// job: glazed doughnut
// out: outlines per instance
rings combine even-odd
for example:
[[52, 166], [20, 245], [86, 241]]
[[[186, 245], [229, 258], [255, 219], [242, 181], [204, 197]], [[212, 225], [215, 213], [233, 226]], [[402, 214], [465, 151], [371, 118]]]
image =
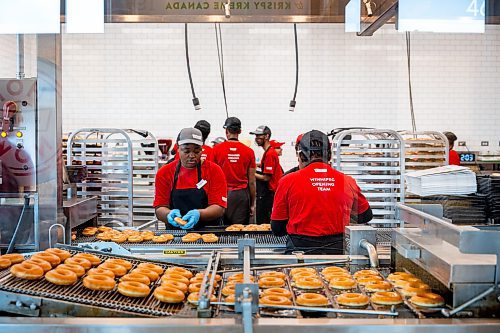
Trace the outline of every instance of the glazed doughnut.
[[50, 271], [45, 274], [45, 279], [50, 282], [56, 285], [71, 285], [75, 284], [78, 279], [78, 277], [76, 273], [70, 270], [69, 270], [61, 268], [59, 269], [54, 269]]
[[128, 236], [128, 242], [133, 243], [139, 243], [143, 241], [144, 240], [142, 236], [140, 235], [130, 235], [132, 236]]
[[153, 294], [155, 298], [161, 302], [174, 304], [176, 303], [180, 303], [184, 301], [185, 296], [183, 292], [177, 289], [167, 286], [160, 286], [155, 289]]
[[329, 287], [336, 289], [344, 290], [351, 289], [356, 287], [356, 281], [353, 279], [348, 277], [342, 276], [332, 278], [329, 282]]
[[292, 276], [292, 280], [296, 281], [297, 279], [304, 278], [319, 278], [319, 277], [316, 273], [308, 272], [299, 272]]
[[34, 264], [24, 262], [17, 264], [13, 265], [10, 269], [10, 273], [14, 276], [22, 279], [31, 280], [35, 280], [39, 279], [43, 276], [44, 272], [42, 268], [39, 266]]
[[143, 241], [151, 241], [155, 236], [155, 234], [151, 231], [145, 231], [140, 234], [143, 239]]
[[90, 236], [94, 236], [98, 231], [98, 229], [94, 227], [87, 227], [82, 231], [82, 235], [85, 236], [89, 237]]
[[258, 226], [254, 224], [249, 224], [251, 225], [246, 225], [240, 230], [243, 231], [259, 231], [259, 227]]
[[338, 304], [346, 306], [358, 307], [359, 306], [365, 306], [369, 303], [369, 299], [368, 296], [358, 293], [345, 293], [338, 295], [336, 298]]
[[9, 259], [7, 259], [0, 257], [0, 270], [10, 267], [12, 263], [11, 262]]
[[[244, 283], [244, 280], [242, 279], [238, 279], [234, 280], [228, 281], [226, 283], [226, 286], [235, 286], [236, 284], [240, 284]], [[252, 283], [255, 281], [251, 280]]]
[[414, 278], [414, 275], [409, 273], [403, 272], [396, 272], [388, 275], [387, 280], [391, 282], [394, 282], [398, 280], [405, 280], [409, 278]]
[[237, 231], [241, 231], [243, 229], [243, 225], [231, 225], [227, 227], [226, 227], [225, 231], [233, 232]]
[[195, 233], [189, 233], [182, 237], [182, 242], [188, 243], [193, 242], [195, 242], [202, 238], [201, 234]]
[[267, 231], [271, 230], [271, 225], [269, 224], [260, 224], [259, 226], [258, 224], [259, 229], [264, 230], [262, 231]]
[[[201, 278], [199, 277], [203, 278], [205, 274], [205, 272], [200, 272], [195, 275], [195, 277]], [[218, 274], [216, 274], [214, 280], [218, 282], [222, 280], [222, 277]]]
[[154, 271], [158, 274], [161, 275], [163, 272], [164, 271], [162, 267], [158, 265], [149, 263], [140, 263], [137, 267], [137, 268], [144, 269], [148, 269]]
[[161, 280], [162, 284], [168, 281], [177, 281], [185, 284], [188, 285], [190, 284], [190, 280], [184, 276], [180, 274], [174, 273], [166, 273], [162, 276]]
[[350, 279], [354, 278], [348, 273], [344, 272], [329, 272], [331, 273], [323, 274], [324, 279], [329, 281], [333, 279], [333, 278], [342, 277], [348, 278]]
[[260, 298], [259, 303], [259, 304], [264, 305], [275, 305], [280, 306], [291, 305], [292, 303], [290, 299], [286, 297], [277, 295], [268, 295]]
[[266, 277], [274, 277], [282, 279], [285, 279], [287, 275], [281, 272], [271, 271], [269, 272], [265, 272], [261, 273], [259, 277], [261, 278]]
[[97, 229], [97, 231], [102, 232], [108, 232], [113, 231], [113, 229], [109, 227], [103, 226], [99, 226]]
[[70, 264], [60, 264], [55, 268], [56, 270], [63, 269], [70, 270], [74, 272], [77, 276], [78, 278], [84, 275], [85, 274], [85, 270], [82, 266], [78, 265]]
[[[202, 283], [203, 279], [203, 278], [198, 277], [194, 277], [189, 280], [190, 285], [191, 284], [196, 283]], [[214, 287], [218, 286], [218, 282], [216, 281], [214, 281], [213, 284]], [[230, 281], [228, 282], [232, 282], [234, 281]]]
[[82, 258], [87, 260], [93, 265], [91, 266], [96, 266], [100, 264], [101, 262], [100, 258], [95, 255], [88, 253], [79, 253], [75, 255], [74, 254], [73, 258]]
[[389, 291], [392, 289], [392, 285], [388, 282], [384, 281], [373, 281], [366, 283], [364, 286], [367, 291], [372, 292], [380, 292]]
[[201, 237], [203, 241], [203, 242], [208, 243], [214, 243], [218, 241], [220, 239], [215, 234], [211, 233], [207, 234], [203, 234]]
[[410, 283], [415, 283], [422, 282], [421, 280], [415, 277], [407, 277], [406, 279], [402, 279], [394, 281], [393, 283], [396, 287], [401, 288], [403, 288]]
[[120, 265], [126, 268], [127, 270], [127, 271], [131, 269], [133, 265], [132, 264], [132, 263], [126, 260], [113, 258], [112, 259], [108, 259], [104, 262], [106, 263], [110, 263]]
[[[237, 273], [232, 275], [227, 278], [228, 281], [237, 280], [243, 280], [244, 278], [244, 273]], [[254, 282], [254, 278], [251, 274], [249, 277], [250, 281]]]
[[98, 266], [98, 268], [106, 269], [112, 271], [115, 275], [116, 277], [120, 277], [126, 274], [127, 273], [127, 269], [124, 266], [112, 263], [106, 262]]
[[88, 276], [93, 275], [103, 275], [108, 276], [113, 279], [115, 278], [115, 274], [111, 270], [100, 268], [91, 268], [87, 273]]
[[282, 287], [285, 285], [285, 281], [281, 278], [275, 277], [261, 277], [258, 282], [260, 288], [267, 289], [265, 288]]
[[322, 269], [321, 273], [324, 275], [326, 275], [332, 273], [345, 273], [349, 274], [346, 269], [340, 267], [334, 266], [330, 266]]
[[120, 278], [120, 281], [133, 281], [149, 285], [151, 281], [150, 280], [147, 276], [142, 274], [136, 273], [130, 273], [125, 275]]
[[226, 285], [222, 290], [222, 295], [226, 296], [226, 297], [230, 295], [234, 295], [235, 293], [235, 286], [233, 285]]
[[183, 293], [187, 293], [188, 289], [188, 285], [185, 284], [181, 282], [171, 280], [173, 281], [167, 281], [163, 283], [162, 282], [162, 286], [166, 286], [174, 288], [179, 290], [183, 292]]
[[394, 292], [389, 292], [384, 291], [380, 292], [375, 292], [371, 297], [371, 301], [376, 304], [387, 305], [396, 305], [402, 303], [402, 298], [398, 293]]
[[35, 258], [40, 259], [46, 261], [50, 263], [52, 267], [54, 267], [61, 263], [61, 260], [57, 255], [45, 252], [38, 252], [40, 253], [36, 253], [30, 258], [34, 259]]
[[50, 248], [44, 251], [45, 252], [52, 254], [53, 254], [59, 257], [61, 261], [63, 261], [68, 258], [71, 257], [71, 253], [65, 250], [57, 249], [59, 248]]
[[199, 292], [199, 291], [201, 288], [201, 282], [197, 282], [195, 283], [191, 283], [188, 288], [188, 289], [190, 293], [195, 292]]
[[383, 278], [377, 275], [373, 275], [369, 276], [358, 276], [357, 280], [356, 278], [358, 284], [361, 285], [365, 285], [371, 282], [378, 281], [383, 281]]
[[128, 240], [128, 236], [126, 235], [120, 234], [122, 235], [115, 235], [110, 238], [110, 241], [114, 242], [118, 244], [124, 243]]
[[84, 287], [85, 287], [92, 290], [101, 291], [106, 291], [113, 290], [116, 284], [115, 280], [107, 275], [102, 275], [96, 274], [94, 275], [87, 275], [87, 276], [83, 278], [83, 283]]
[[155, 236], [153, 237], [152, 241], [155, 243], [164, 243], [174, 239], [174, 236], [171, 234], [161, 234], [163, 235]]
[[67, 259], [63, 262], [66, 264], [70, 264], [79, 265], [83, 267], [86, 270], [90, 269], [92, 267], [92, 263], [88, 260], [83, 258], [78, 258], [72, 257]]
[[299, 295], [296, 299], [296, 303], [301, 306], [309, 306], [314, 307], [327, 306], [329, 302], [328, 303], [328, 299], [324, 296], [320, 294], [312, 293], [304, 293]]
[[410, 302], [415, 305], [423, 307], [435, 307], [444, 305], [444, 299], [439, 295], [434, 293], [426, 292], [427, 293], [422, 293], [415, 295], [414, 295], [410, 298]]
[[301, 267], [297, 268], [294, 268], [290, 270], [290, 274], [292, 277], [296, 274], [302, 272], [308, 272], [316, 274], [316, 270], [314, 268], [308, 267]]
[[122, 231], [122, 235], [123, 234], [127, 236], [136, 235], [136, 236], [141, 234], [140, 233], [138, 230], [130, 229], [126, 229]]
[[[198, 302], [199, 297], [199, 293], [197, 292], [192, 292], [194, 293], [190, 293], [187, 298], [187, 301], [192, 304], [197, 304]], [[211, 295], [210, 300], [210, 302], [216, 302], [217, 300], [217, 298], [213, 295]], [[225, 301], [227, 302], [227, 297]], [[234, 304], [234, 301], [233, 302]]]
[[174, 273], [182, 275], [189, 279], [193, 277], [193, 274], [189, 271], [186, 269], [179, 267], [174, 266], [169, 268], [165, 271], [165, 274], [170, 273]]
[[296, 287], [302, 289], [318, 289], [323, 287], [322, 281], [321, 280], [317, 278], [307, 277], [298, 278], [295, 282]]
[[117, 289], [119, 293], [125, 296], [132, 297], [146, 297], [150, 294], [150, 290], [149, 285], [134, 281], [123, 281], [118, 284], [118, 285]]
[[6, 254], [1, 256], [0, 258], [7, 259], [12, 263], [10, 264], [17, 264], [23, 262], [25, 259], [23, 255], [16, 253], [12, 253], [10, 254]]
[[224, 302], [227, 303], [234, 304], [235, 302], [235, 295], [230, 295], [224, 298]]
[[359, 276], [363, 276], [370, 275], [379, 276], [379, 273], [377, 271], [366, 269], [368, 270], [362, 270], [358, 271], [353, 274], [354, 278], [358, 278]]
[[141, 268], [136, 268], [129, 272], [132, 273], [137, 273], [145, 275], [153, 282], [157, 281], [159, 279], [159, 275], [154, 271]]
[[72, 241], [76, 240], [77, 237], [76, 234], [72, 234], [71, 237], [71, 239]]
[[100, 233], [96, 235], [96, 239], [102, 240], [103, 241], [109, 241], [115, 236], [108, 232], [103, 232], [105, 233]]
[[409, 282], [408, 284], [403, 287], [400, 291], [402, 295], [407, 296], [413, 296], [418, 294], [429, 293], [430, 289], [430, 288], [427, 284], [420, 282]]
[[269, 288], [263, 290], [262, 293], [263, 296], [272, 295], [277, 295], [286, 297], [290, 299], [292, 298], [292, 294], [289, 290], [282, 288]]
[[44, 260], [37, 258], [33, 258], [25, 261], [26, 262], [40, 266], [43, 269], [44, 273], [45, 273], [51, 270], [52, 269], [52, 265], [48, 262]]

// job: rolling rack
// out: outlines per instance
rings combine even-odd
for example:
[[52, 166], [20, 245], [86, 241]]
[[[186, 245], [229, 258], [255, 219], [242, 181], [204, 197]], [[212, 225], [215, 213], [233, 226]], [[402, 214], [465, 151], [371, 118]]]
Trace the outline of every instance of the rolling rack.
[[152, 206], [154, 194], [155, 176], [158, 169], [158, 146], [156, 138], [149, 132], [130, 129], [92, 128], [85, 128], [76, 131], [69, 136], [67, 146], [67, 165], [87, 165], [88, 177], [86, 181], [77, 183], [77, 196], [85, 197], [98, 196], [98, 224], [116, 223], [128, 226], [140, 225], [154, 218], [154, 210]]

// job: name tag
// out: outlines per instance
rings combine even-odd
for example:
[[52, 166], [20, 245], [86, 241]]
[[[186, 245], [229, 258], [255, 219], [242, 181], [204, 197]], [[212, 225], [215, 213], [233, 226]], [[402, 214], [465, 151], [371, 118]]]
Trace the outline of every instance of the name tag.
[[170, 250], [163, 250], [163, 255], [185, 255], [187, 254], [187, 250], [181, 249], [172, 249]]
[[197, 189], [200, 189], [204, 187], [208, 182], [206, 180], [202, 179], [201, 181], [196, 184]]

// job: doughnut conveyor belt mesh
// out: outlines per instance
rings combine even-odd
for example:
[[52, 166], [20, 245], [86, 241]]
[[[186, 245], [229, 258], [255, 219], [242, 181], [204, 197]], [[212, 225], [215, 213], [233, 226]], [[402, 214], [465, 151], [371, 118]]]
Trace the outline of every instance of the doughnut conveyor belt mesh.
[[[269, 232], [253, 232], [239, 233], [215, 232], [220, 239], [215, 243], [205, 243], [201, 240], [191, 243], [186, 243], [182, 242], [181, 237], [187, 233], [186, 231], [172, 230], [168, 231], [156, 231], [155, 234], [158, 235], [169, 233], [174, 235], [174, 240], [164, 243], [155, 243], [151, 241], [145, 241], [138, 243], [125, 242], [118, 244], [127, 249], [131, 247], [137, 248], [138, 247], [152, 247], [156, 246], [167, 247], [173, 246], [177, 247], [181, 246], [184, 248], [201, 248], [212, 249], [228, 247], [237, 247], [238, 239], [242, 238], [246, 235], [256, 240], [256, 248], [286, 248], [286, 237], [278, 237]], [[79, 230], [77, 232], [77, 238], [72, 244], [94, 242], [102, 242], [94, 236], [88, 237], [82, 236]]]
[[[165, 316], [188, 317], [196, 317], [196, 309], [185, 302], [178, 304], [168, 304], [159, 302], [153, 295], [153, 290], [160, 285], [160, 280], [156, 281], [150, 286], [151, 291], [148, 297], [144, 298], [131, 298], [122, 295], [115, 290], [111, 291], [93, 291], [84, 287], [82, 281], [83, 277], [78, 279], [77, 283], [72, 286], [61, 286], [55, 285], [43, 279], [32, 281], [19, 279], [11, 275], [8, 269], [0, 272], [0, 291], [22, 294], [26, 296], [42, 297], [54, 301], [62, 301], [85, 306], [99, 307], [98, 316], [105, 316], [110, 313], [121, 312], [128, 315], [135, 316], [156, 317]], [[130, 261], [133, 265], [132, 270], [140, 263], [152, 263], [152, 261], [132, 259], [127, 256], [126, 260]], [[121, 257], [97, 253], [92, 253], [99, 257], [102, 261], [112, 258], [121, 258]], [[72, 316], [78, 316], [78, 311], [79, 307], [72, 307]], [[153, 262], [165, 269], [171, 266], [163, 263]], [[81, 251], [69, 250], [73, 255]], [[198, 271], [190, 269], [194, 274]]]

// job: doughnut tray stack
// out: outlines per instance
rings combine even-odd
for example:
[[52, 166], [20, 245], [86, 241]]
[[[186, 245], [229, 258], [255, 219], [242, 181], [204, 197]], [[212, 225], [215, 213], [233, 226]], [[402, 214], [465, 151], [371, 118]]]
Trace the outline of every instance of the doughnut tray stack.
[[[161, 278], [149, 284], [150, 291], [146, 297], [128, 297], [119, 293], [117, 289], [119, 278], [115, 278], [116, 285], [111, 291], [96, 291], [86, 288], [83, 283], [84, 279], [88, 275], [88, 271], [72, 285], [57, 285], [50, 282], [43, 277], [35, 280], [28, 280], [19, 278], [11, 274], [8, 268], [0, 270], [0, 292], [22, 294], [24, 299], [33, 298], [33, 304], [39, 304], [40, 308], [22, 314], [34, 316], [49, 315], [54, 312], [67, 316], [94, 316], [161, 317], [167, 316], [186, 317], [196, 317], [196, 309], [185, 300], [176, 304], [163, 303], [156, 299], [154, 295], [155, 290], [162, 284]], [[110, 259], [124, 259], [133, 265], [127, 272], [129, 273], [141, 264], [153, 264], [165, 270], [173, 266], [164, 263], [127, 257], [107, 255], [100, 252], [91, 252], [103, 262]], [[72, 256], [83, 253], [75, 250], [69, 250]], [[200, 271], [189, 268], [190, 272], [194, 275]], [[57, 310], [51, 311], [50, 307], [55, 305]], [[36, 302], [40, 297], [42, 302]]]

